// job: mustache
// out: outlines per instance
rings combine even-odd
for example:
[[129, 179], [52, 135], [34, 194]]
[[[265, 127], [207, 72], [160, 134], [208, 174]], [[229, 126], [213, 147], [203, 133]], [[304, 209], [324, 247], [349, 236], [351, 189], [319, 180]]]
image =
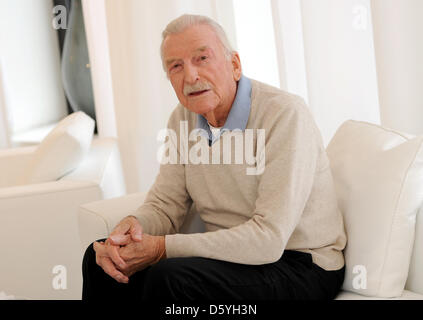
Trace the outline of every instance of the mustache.
[[194, 92], [202, 91], [211, 89], [211, 85], [207, 82], [198, 82], [193, 85], [188, 85], [187, 83], [184, 87], [183, 92], [185, 96], [186, 96]]

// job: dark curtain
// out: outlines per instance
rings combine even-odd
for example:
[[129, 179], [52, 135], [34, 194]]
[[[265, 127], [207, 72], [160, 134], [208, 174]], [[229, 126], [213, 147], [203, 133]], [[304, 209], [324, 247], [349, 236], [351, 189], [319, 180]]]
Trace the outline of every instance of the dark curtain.
[[82, 9], [82, 0], [53, 0], [54, 6], [59, 5], [66, 7], [66, 29], [57, 29], [60, 49], [62, 80], [66, 98], [69, 113], [80, 111], [84, 112], [95, 120], [95, 133], [97, 133], [97, 127], [91, 76], [89, 56]]
[[[66, 7], [67, 21], [69, 21], [69, 15], [71, 8], [71, 0], [53, 0], [53, 4], [54, 6], [61, 5], [65, 7]], [[56, 31], [58, 36], [60, 53], [60, 57], [62, 58], [63, 49], [64, 41], [66, 33], [66, 29], [57, 29]], [[68, 99], [65, 94], [65, 96], [69, 114], [73, 112]]]

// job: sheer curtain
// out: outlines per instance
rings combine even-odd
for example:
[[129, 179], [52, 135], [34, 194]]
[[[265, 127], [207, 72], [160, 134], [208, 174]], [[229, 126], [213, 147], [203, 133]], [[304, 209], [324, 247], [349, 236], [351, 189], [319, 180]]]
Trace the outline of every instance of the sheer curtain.
[[[255, 15], [256, 20], [252, 27], [243, 28], [241, 24], [236, 30], [238, 38], [249, 37], [250, 47], [240, 47], [240, 55], [251, 59], [245, 62], [253, 65], [250, 76], [274, 85], [303, 97], [307, 102], [322, 133], [325, 143], [329, 141], [340, 124], [347, 119], [354, 119], [380, 123], [377, 87], [377, 82], [373, 43], [373, 34], [370, 19], [370, 1], [342, 0], [263, 0], [259, 2], [250, 0], [250, 12], [268, 10], [267, 14]], [[242, 10], [235, 10], [235, 19], [246, 20], [253, 16]], [[255, 48], [254, 44], [263, 42], [263, 34], [272, 35], [273, 45], [260, 45]], [[249, 28], [254, 28], [255, 24], [263, 26], [259, 33], [251, 33]], [[234, 0], [235, 7], [244, 7], [244, 0]], [[254, 51], [258, 54], [262, 52], [267, 54], [257, 58], [252, 55]], [[269, 70], [263, 70], [262, 63], [269, 63]], [[277, 56], [277, 62], [272, 58]], [[274, 80], [276, 74], [278, 81]]]
[[0, 59], [0, 149], [10, 147], [9, 126], [8, 115], [6, 111], [6, 108], [4, 98], [3, 81], [2, 77], [1, 62], [1, 57]]
[[170, 21], [184, 13], [204, 14], [217, 20], [227, 29], [230, 40], [235, 41], [233, 14], [231, 3], [226, 0], [160, 0], [156, 1], [136, 0], [83, 0], [90, 58], [92, 62], [93, 82], [98, 118], [99, 136], [118, 136], [128, 193], [129, 192], [148, 191], [158, 172], [157, 150], [161, 143], [156, 138], [160, 129], [166, 127], [168, 118], [178, 102], [171, 86], [162, 68], [159, 49], [161, 41], [161, 32]]
[[[121, 149], [128, 192], [147, 191], [153, 182], [159, 167], [156, 156], [159, 143], [156, 138], [159, 130], [164, 127], [171, 112], [177, 103], [176, 95], [162, 70], [159, 51], [162, 30], [170, 20], [184, 13], [206, 14], [221, 23], [226, 30], [233, 45], [239, 51], [244, 72], [248, 76], [302, 96], [308, 104], [327, 144], [341, 123], [349, 119], [353, 119], [385, 125], [395, 129], [417, 134], [423, 132], [423, 90], [419, 89], [423, 81], [423, 23], [419, 19], [423, 10], [421, 0], [259, 0], [161, 0], [157, 1], [137, 0], [84, 0], [84, 6], [91, 62], [99, 65], [92, 67], [97, 110], [100, 134], [118, 136]], [[102, 23], [89, 23], [96, 20]]]
[[401, 1], [389, 0], [372, 0], [372, 15], [374, 27], [376, 56], [379, 91], [381, 118], [382, 124], [398, 130], [415, 134], [423, 134], [423, 18], [423, 0], [405, 0]]
[[[361, 120], [383, 125], [398, 130], [416, 134], [423, 134], [423, 92], [421, 88], [423, 81], [423, 21], [420, 17], [423, 13], [423, 2], [419, 0], [406, 0], [402, 1], [390, 0], [264, 0], [260, 1], [248, 0], [233, 0], [235, 21], [240, 21], [236, 25], [236, 37], [240, 39], [238, 48], [248, 74], [252, 77], [302, 96], [307, 102], [327, 144], [341, 123], [349, 119]], [[274, 43], [270, 43], [270, 37], [274, 37]]]

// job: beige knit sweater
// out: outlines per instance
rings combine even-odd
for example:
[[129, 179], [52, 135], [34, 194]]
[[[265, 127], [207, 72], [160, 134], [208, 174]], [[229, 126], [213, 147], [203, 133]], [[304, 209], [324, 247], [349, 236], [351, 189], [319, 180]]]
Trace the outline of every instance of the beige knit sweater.
[[[328, 158], [323, 145], [320, 133], [308, 109], [301, 98], [256, 81], [252, 80], [251, 109], [246, 129], [253, 132], [253, 153], [264, 165], [263, 174], [249, 175], [245, 169], [254, 167], [245, 160], [239, 165], [234, 160], [236, 137], [232, 138], [232, 163], [223, 164], [223, 138], [231, 132], [222, 133], [221, 142], [202, 150], [209, 153], [210, 163], [215, 155], [216, 148], [220, 148], [220, 164], [193, 164], [189, 161], [176, 164], [162, 164], [158, 175], [143, 204], [135, 213], [145, 232], [154, 235], [165, 235], [167, 257], [203, 257], [245, 264], [264, 264], [278, 261], [285, 250], [294, 250], [311, 253], [314, 263], [326, 270], [337, 270], [344, 266], [343, 250], [346, 244], [346, 238], [342, 217], [338, 207]], [[188, 121], [188, 133], [196, 127], [197, 115], [178, 105], [169, 119], [168, 128], [176, 131], [178, 140], [172, 139], [167, 140], [170, 145], [177, 148], [178, 156], [190, 154], [185, 150], [181, 150], [180, 121]], [[188, 211], [193, 203], [206, 226], [206, 233], [184, 234], [177, 233]], [[260, 148], [257, 129], [265, 129], [265, 148]], [[246, 130], [236, 133], [247, 141]], [[190, 141], [188, 147], [190, 151], [196, 141]]]

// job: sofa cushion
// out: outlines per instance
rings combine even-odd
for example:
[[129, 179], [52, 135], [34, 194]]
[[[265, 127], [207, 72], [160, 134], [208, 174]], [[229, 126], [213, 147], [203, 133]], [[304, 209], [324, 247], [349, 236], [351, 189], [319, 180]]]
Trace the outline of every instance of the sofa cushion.
[[[335, 300], [384, 300], [388, 298], [375, 297], [369, 296], [365, 296], [350, 292], [346, 291], [341, 291], [338, 295]], [[423, 295], [408, 290], [404, 290], [402, 294], [398, 297], [390, 298], [390, 300], [423, 300]]]
[[71, 114], [59, 122], [55, 128], [45, 137], [34, 152], [31, 163], [24, 169], [20, 180], [20, 184], [28, 184], [54, 181], [60, 178], [76, 168], [88, 151], [93, 137], [94, 125], [94, 120], [83, 112], [79, 111]]
[[363, 295], [388, 298], [401, 296], [406, 282], [414, 239], [416, 214], [423, 201], [423, 137], [415, 137], [365, 122], [347, 121], [337, 131], [327, 148], [333, 174], [340, 209], [343, 213], [347, 237], [347, 245], [345, 249], [346, 271], [343, 289]]

